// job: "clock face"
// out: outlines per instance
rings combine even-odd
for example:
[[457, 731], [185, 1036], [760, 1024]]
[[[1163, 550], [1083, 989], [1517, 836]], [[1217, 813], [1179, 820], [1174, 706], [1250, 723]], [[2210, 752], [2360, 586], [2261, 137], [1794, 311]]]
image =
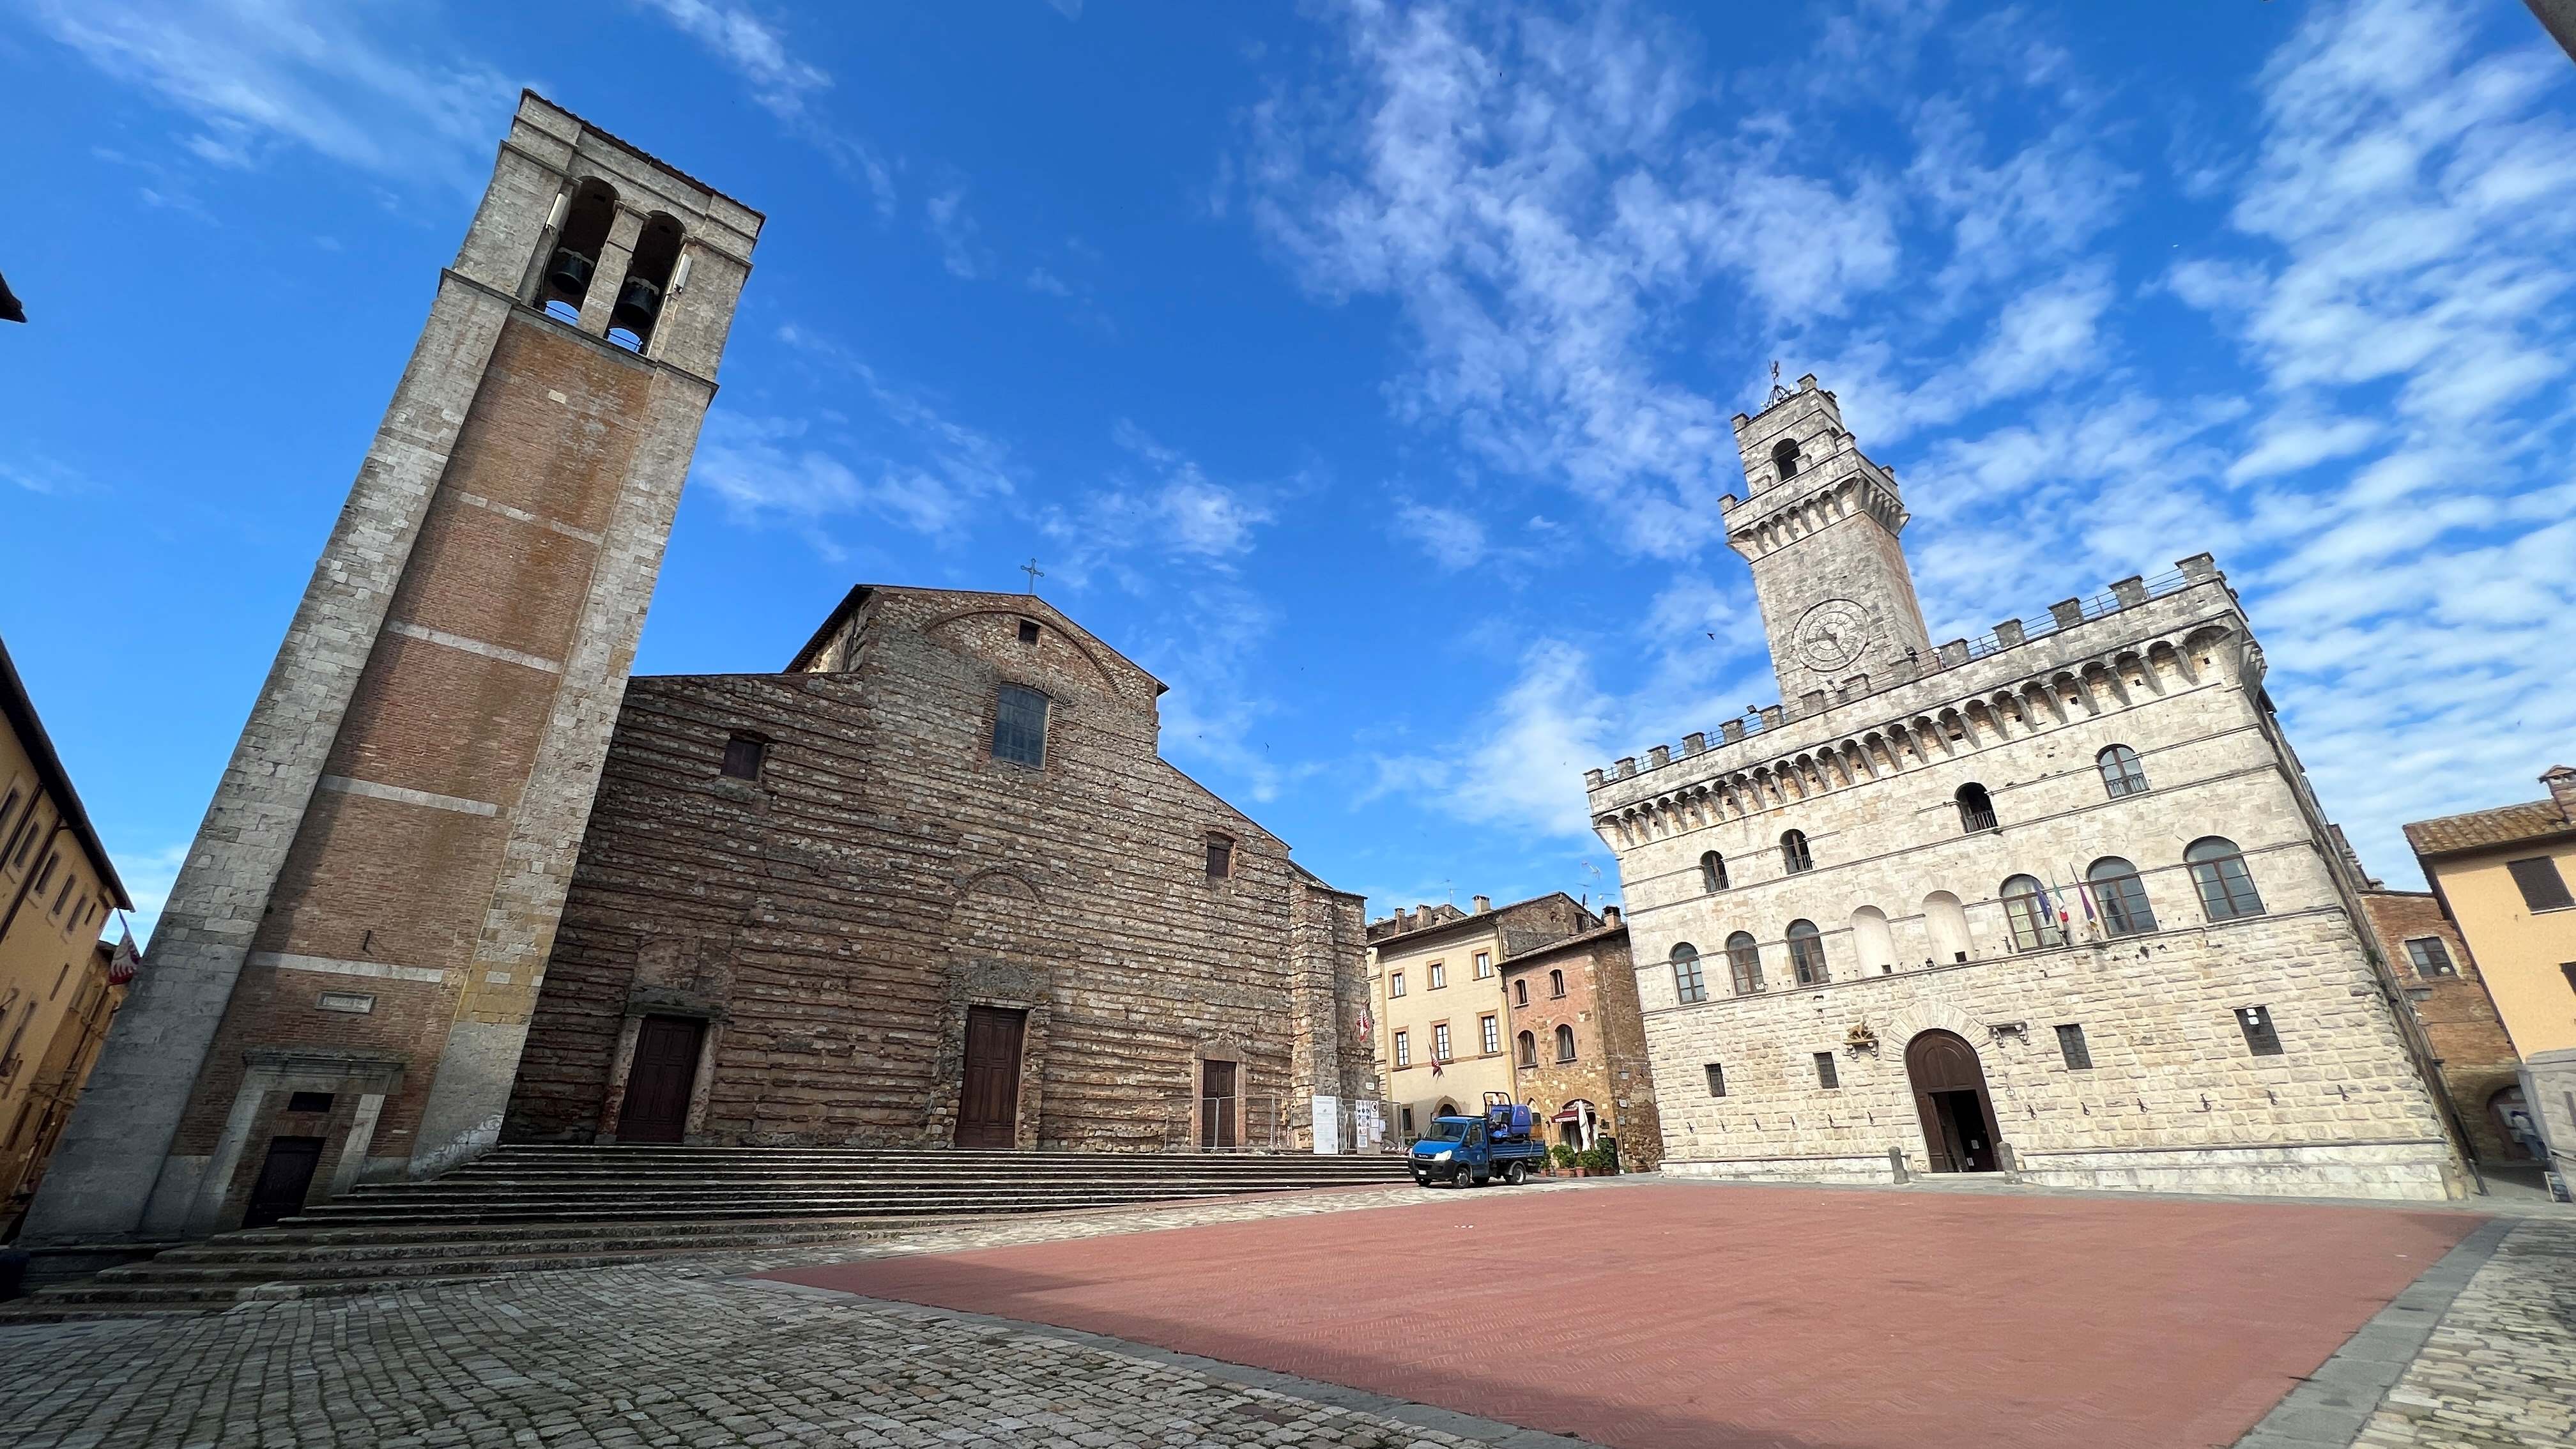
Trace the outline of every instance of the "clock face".
[[1794, 632], [1794, 644], [1801, 658], [1811, 667], [1823, 671], [1839, 670], [1857, 661], [1867, 649], [1873, 631], [1870, 613], [1857, 602], [1840, 598], [1826, 600], [1812, 607], [1799, 621]]

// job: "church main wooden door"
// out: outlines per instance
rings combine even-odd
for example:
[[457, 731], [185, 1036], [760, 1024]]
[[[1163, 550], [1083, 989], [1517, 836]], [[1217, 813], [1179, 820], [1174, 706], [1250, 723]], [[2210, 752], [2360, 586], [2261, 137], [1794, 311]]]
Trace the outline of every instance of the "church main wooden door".
[[1015, 1148], [1025, 1012], [974, 1005], [967, 1012], [965, 1052], [955, 1144], [960, 1147]]
[[1953, 1033], [1935, 1030], [1918, 1034], [1907, 1046], [1906, 1065], [1934, 1173], [1993, 1171], [2000, 1168], [1999, 1132], [1979, 1059], [1972, 1045]]
[[617, 1140], [622, 1143], [678, 1143], [683, 1141], [705, 1023], [684, 1017], [648, 1016], [641, 1020], [620, 1117]]

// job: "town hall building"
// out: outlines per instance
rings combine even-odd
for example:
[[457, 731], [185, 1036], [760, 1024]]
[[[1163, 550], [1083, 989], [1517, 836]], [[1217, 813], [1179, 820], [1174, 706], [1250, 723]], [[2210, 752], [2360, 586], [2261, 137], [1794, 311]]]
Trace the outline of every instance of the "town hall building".
[[1783, 702], [1586, 775], [1594, 827], [1617, 854], [1669, 1173], [1886, 1182], [1916, 1173], [2005, 1171], [2047, 1185], [2434, 1199], [2463, 1192], [2457, 1142], [2422, 1074], [2428, 1056], [2370, 936], [2352, 879], [2264, 689], [2264, 660], [2234, 591], [2205, 554], [2160, 579], [2129, 578], [1976, 640], [1932, 643], [1898, 537], [1907, 517], [1893, 473], [1860, 453], [1832, 395], [1808, 376], [1735, 425], [1750, 495], [1722, 502], [1729, 542], [1750, 564]]

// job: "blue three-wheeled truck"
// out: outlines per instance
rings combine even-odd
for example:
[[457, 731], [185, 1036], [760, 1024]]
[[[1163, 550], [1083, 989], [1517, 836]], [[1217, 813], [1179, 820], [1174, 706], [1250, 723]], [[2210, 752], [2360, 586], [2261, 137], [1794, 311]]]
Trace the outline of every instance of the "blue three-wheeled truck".
[[1482, 1116], [1444, 1116], [1433, 1119], [1429, 1132], [1410, 1147], [1409, 1164], [1417, 1185], [1429, 1186], [1436, 1182], [1477, 1187], [1497, 1179], [1516, 1186], [1531, 1172], [1545, 1164], [1547, 1147], [1532, 1134], [1533, 1116], [1531, 1107], [1513, 1103], [1505, 1092], [1486, 1092]]

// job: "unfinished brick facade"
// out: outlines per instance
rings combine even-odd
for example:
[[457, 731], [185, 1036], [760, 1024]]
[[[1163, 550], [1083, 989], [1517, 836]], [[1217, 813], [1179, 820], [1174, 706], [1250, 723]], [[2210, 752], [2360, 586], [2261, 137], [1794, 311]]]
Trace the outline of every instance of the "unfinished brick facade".
[[1615, 906], [1604, 912], [1605, 924], [1506, 958], [1503, 967], [1515, 1099], [1532, 1107], [1550, 1142], [1582, 1149], [1614, 1139], [1620, 1166], [1630, 1171], [1655, 1169], [1663, 1159], [1661, 1130], [1626, 929]]
[[531, 94], [524, 95], [456, 263], [442, 273], [427, 324], [171, 893], [150, 955], [34, 1207], [30, 1238], [86, 1241], [199, 1234], [238, 1224], [256, 1200], [274, 1212], [366, 1177], [438, 1172], [493, 1143], [613, 723], [761, 216]]
[[[1158, 756], [1158, 681], [1035, 596], [863, 586], [782, 673], [638, 678], [629, 684], [508, 1115], [513, 1141], [617, 1141], [643, 1035], [655, 1019], [702, 1023], [676, 1136], [701, 1143], [939, 1145], [964, 1140], [971, 1012], [1010, 1013], [1017, 1026], [1016, 1097], [999, 1146], [1153, 1151], [1222, 1136], [1222, 1145], [1311, 1150], [1317, 1109], [1368, 1091], [1375, 1064], [1354, 1027], [1365, 999], [1362, 899], [1326, 886], [1290, 860], [1288, 846]], [[996, 757], [996, 708], [1004, 687], [1033, 690], [1046, 701], [1042, 749], [1033, 765]]]

